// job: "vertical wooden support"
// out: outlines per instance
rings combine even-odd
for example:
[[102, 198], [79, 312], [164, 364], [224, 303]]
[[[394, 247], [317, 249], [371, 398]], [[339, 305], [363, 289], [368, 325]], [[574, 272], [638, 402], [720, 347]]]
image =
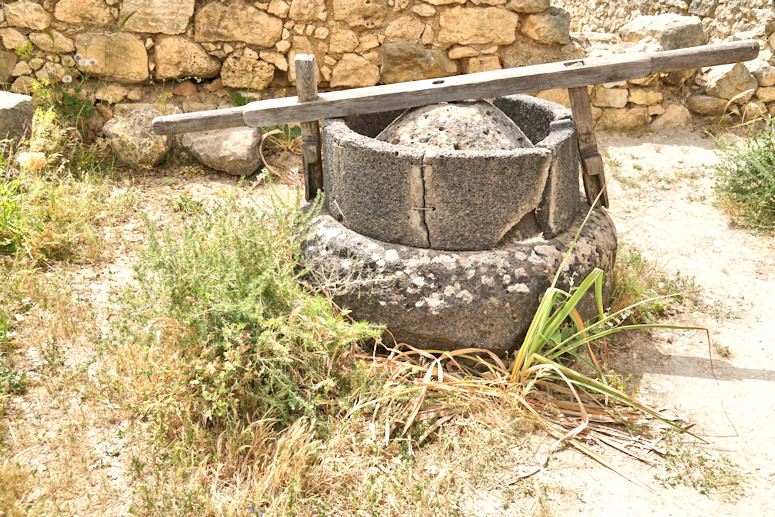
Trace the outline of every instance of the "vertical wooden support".
[[578, 140], [583, 172], [583, 180], [587, 201], [592, 205], [600, 192], [604, 191], [595, 206], [609, 207], [609, 202], [606, 184], [603, 159], [599, 152], [594, 131], [594, 121], [591, 109], [591, 103], [588, 91], [586, 86], [568, 89], [572, 113], [578, 135]]
[[[318, 191], [323, 191], [323, 173], [321, 151], [320, 125], [318, 121], [300, 122], [301, 132], [301, 150], [306, 200], [311, 200], [317, 195]], [[298, 103], [313, 101], [317, 98], [317, 69], [315, 56], [307, 54], [298, 54], [295, 59], [296, 84]]]

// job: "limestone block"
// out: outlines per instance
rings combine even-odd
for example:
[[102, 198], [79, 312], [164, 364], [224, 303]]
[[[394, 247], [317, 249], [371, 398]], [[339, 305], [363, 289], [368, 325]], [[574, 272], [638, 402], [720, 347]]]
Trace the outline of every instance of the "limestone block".
[[695, 94], [688, 97], [687, 104], [690, 110], [695, 113], [708, 116], [718, 116], [723, 114], [729, 103], [726, 99], [700, 94]]
[[392, 83], [449, 76], [457, 73], [457, 65], [447, 57], [443, 51], [426, 48], [420, 44], [405, 42], [387, 42], [382, 48], [382, 56], [381, 79], [383, 83]]
[[240, 41], [268, 48], [273, 46], [280, 41], [283, 28], [283, 20], [240, 1], [225, 5], [218, 2], [211, 2], [198, 11], [195, 16], [195, 41], [202, 42]]
[[487, 71], [498, 70], [502, 68], [498, 56], [492, 55], [483, 56], [471, 57], [464, 62], [463, 73], [467, 74]]
[[494, 7], [481, 8], [477, 7], [455, 7], [442, 12], [440, 19], [440, 28], [438, 36], [439, 42], [449, 45], [456, 44], [485, 44], [508, 45], [514, 42], [516, 29], [519, 18], [517, 14], [500, 8]]
[[658, 130], [666, 128], [679, 128], [686, 127], [691, 121], [691, 114], [687, 108], [677, 104], [671, 104], [665, 109], [665, 113], [659, 116], [652, 122], [651, 127], [653, 129]]
[[15, 27], [29, 28], [35, 30], [44, 30], [51, 24], [51, 15], [40, 5], [31, 1], [21, 0], [4, 6], [3, 14], [5, 15], [5, 20], [8, 26]]
[[654, 16], [640, 16], [623, 26], [620, 30], [620, 35], [625, 42], [632, 42], [639, 41], [649, 36], [658, 41], [664, 50], [670, 50], [707, 44], [707, 37], [700, 18], [692, 16], [682, 16], [675, 14], [663, 14]]
[[197, 93], [197, 87], [191, 80], [186, 80], [179, 83], [174, 87], [172, 91], [173, 95], [178, 96], [185, 97], [189, 97]]
[[125, 117], [117, 116], [106, 122], [103, 128], [103, 134], [119, 160], [129, 166], [139, 168], [149, 168], [155, 166], [165, 157], [171, 146], [172, 140], [168, 135], [156, 135], [151, 128], [151, 120], [161, 114], [157, 107], [144, 106], [134, 110]]
[[184, 32], [194, 11], [195, 0], [124, 0], [120, 16], [122, 20], [128, 17], [123, 29], [130, 31], [148, 33], [180, 34]]
[[122, 86], [115, 84], [103, 85], [96, 90], [95, 95], [96, 99], [112, 104], [118, 103], [122, 101], [126, 98], [128, 93], [127, 89]]
[[605, 107], [622, 108], [626, 106], [630, 94], [626, 88], [598, 88], [596, 91], [593, 102], [594, 105], [600, 107]]
[[427, 4], [422, 3], [412, 7], [412, 11], [419, 16], [424, 17], [430, 17], [434, 16], [437, 12], [435, 8]]
[[375, 48], [377, 48], [380, 44], [379, 36], [376, 34], [367, 34], [362, 37], [358, 46], [354, 51], [361, 53], [369, 50]]
[[424, 1], [435, 6], [440, 6], [458, 4], [463, 4], [467, 1], [465, 0], [422, 0]]
[[268, 13], [281, 18], [285, 18], [288, 14], [290, 7], [288, 3], [282, 0], [271, 0], [267, 9]]
[[749, 121], [754, 120], [768, 114], [768, 112], [765, 103], [760, 101], [756, 102], [751, 101], [747, 104], [743, 110], [743, 121]]
[[156, 80], [165, 80], [185, 77], [212, 78], [217, 76], [222, 68], [220, 60], [208, 54], [200, 44], [180, 36], [162, 36], [157, 39], [154, 49], [156, 67], [153, 72]]
[[650, 117], [646, 107], [635, 107], [630, 108], [608, 109], [604, 110], [597, 122], [596, 127], [603, 129], [642, 129], [649, 125], [650, 121]]
[[398, 17], [388, 24], [385, 30], [385, 37], [389, 40], [394, 40], [401, 39], [411, 41], [415, 41], [420, 38], [425, 28], [425, 24], [421, 20], [414, 16], [408, 15]]
[[629, 97], [628, 101], [640, 105], [652, 105], [661, 103], [663, 98], [663, 93], [653, 90], [634, 88], [629, 91]]
[[498, 6], [506, 4], [506, 0], [471, 0], [471, 3], [478, 6], [481, 5], [494, 6]]
[[288, 71], [288, 63], [285, 57], [282, 53], [277, 52], [265, 51], [261, 51], [259, 54], [260, 59], [267, 62], [272, 64], [278, 69], [282, 71]]
[[52, 30], [50, 32], [44, 33], [31, 33], [29, 36], [31, 42], [43, 51], [55, 53], [70, 53], [74, 51], [75, 47], [71, 40], [58, 31]]
[[302, 21], [325, 20], [327, 16], [326, 9], [326, 5], [324, 0], [292, 0], [288, 17], [293, 20]]
[[296, 80], [295, 69], [294, 63], [296, 55], [301, 54], [311, 54], [315, 55], [318, 69], [318, 82], [321, 79], [320, 68], [323, 64], [325, 60], [325, 55], [311, 39], [301, 36], [296, 36], [293, 40], [293, 45], [288, 55], [289, 70], [288, 71], [288, 79], [291, 84], [295, 84]]
[[514, 44], [500, 48], [499, 51], [504, 68], [509, 68], [537, 64], [583, 58], [585, 55], [584, 50], [574, 42], [569, 43], [565, 45], [547, 45], [539, 43], [521, 33], [517, 33]]
[[235, 88], [248, 88], [252, 90], [260, 90], [266, 87], [273, 79], [275, 67], [267, 62], [258, 59], [258, 55], [248, 49], [243, 49], [234, 52], [227, 58], [223, 65], [220, 76], [224, 86]]
[[33, 87], [35, 80], [30, 76], [22, 76], [17, 78], [11, 86], [10, 91], [17, 94], [30, 95], [33, 93]]
[[95, 33], [81, 33], [76, 36], [75, 42], [77, 51], [87, 60], [93, 59], [97, 62], [95, 66], [79, 67], [82, 71], [94, 76], [102, 76], [109, 77], [115, 80], [128, 83], [137, 83], [145, 81], [149, 77], [147, 52], [143, 41], [138, 37], [128, 33], [105, 34]]
[[664, 107], [660, 104], [654, 104], [656, 105], [651, 105], [647, 107], [648, 111], [649, 116], [655, 116], [662, 115], [665, 111]]
[[81, 25], [91, 27], [105, 27], [113, 24], [115, 20], [111, 13], [110, 7], [102, 0], [60, 0], [56, 5], [54, 12], [54, 16], [57, 20], [74, 25]]
[[203, 131], [183, 134], [182, 146], [191, 153], [201, 163], [213, 169], [235, 175], [250, 175], [256, 172], [262, 164], [259, 148], [261, 140], [261, 131], [256, 128], [230, 128], [207, 131]]
[[288, 51], [291, 47], [291, 42], [290, 44], [287, 40], [283, 40], [278, 42], [275, 46], [278, 52], [284, 53]]
[[11, 73], [11, 77], [17, 77], [31, 74], [32, 70], [27, 62], [23, 61], [19, 61], [14, 67]]
[[763, 102], [767, 103], [775, 101], [775, 86], [768, 87], [762, 87], [757, 90], [756, 95]]
[[0, 84], [7, 83], [14, 69], [17, 62], [17, 57], [14, 52], [10, 52], [0, 51]]
[[758, 82], [748, 70], [743, 63], [736, 63], [734, 64], [722, 65], [711, 67], [702, 79], [705, 86], [705, 92], [709, 95], [729, 100], [741, 105], [747, 102], [751, 98], [758, 87]]
[[32, 126], [32, 121], [35, 109], [32, 98], [26, 95], [20, 95], [13, 93], [5, 92], [0, 90], [0, 141], [9, 138], [15, 140], [19, 139], [25, 136], [29, 136], [29, 132]]
[[15, 29], [11, 28], [2, 28], [0, 31], [0, 38], [2, 38], [2, 42], [5, 49], [13, 51], [18, 48], [23, 47], [27, 43], [27, 39], [22, 33]]
[[688, 13], [694, 15], [701, 17], [706, 17], [711, 16], [715, 9], [718, 0], [692, 0], [690, 4], [688, 9]]
[[756, 79], [760, 87], [775, 86], [775, 67], [768, 62], [762, 59], [757, 59], [746, 63], [747, 68]]
[[567, 44], [570, 40], [570, 13], [563, 9], [556, 7], [551, 7], [543, 12], [529, 15], [525, 17], [521, 31], [533, 40], [546, 44]]
[[381, 27], [384, 21], [386, 13], [388, 9], [387, 0], [333, 0], [332, 5], [335, 20], [344, 22], [351, 27], [361, 27], [372, 29]]
[[478, 56], [480, 53], [477, 49], [467, 46], [458, 46], [453, 48], [449, 51], [448, 56], [451, 59], [461, 59]]
[[508, 0], [506, 7], [513, 11], [523, 13], [536, 13], [546, 11], [550, 6], [550, 0]]
[[372, 86], [376, 85], [380, 78], [379, 68], [373, 65], [366, 59], [356, 54], [348, 53], [341, 58], [332, 71], [329, 83], [331, 87], [349, 87], [347, 88]]

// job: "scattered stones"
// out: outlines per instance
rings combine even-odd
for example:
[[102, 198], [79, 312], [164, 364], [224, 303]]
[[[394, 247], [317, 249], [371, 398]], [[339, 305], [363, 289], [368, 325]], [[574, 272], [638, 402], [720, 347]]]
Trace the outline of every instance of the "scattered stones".
[[201, 45], [183, 37], [175, 36], [163, 36], [158, 38], [154, 47], [154, 52], [156, 67], [154, 71], [154, 77], [158, 80], [165, 80], [185, 77], [212, 78], [218, 76], [222, 66], [220, 60], [208, 54]]
[[213, 169], [235, 175], [250, 175], [254, 173], [260, 168], [262, 163], [259, 148], [261, 140], [261, 131], [255, 128], [232, 128], [188, 133], [184, 134], [182, 140], [183, 147], [191, 153], [201, 163]]
[[30, 96], [0, 91], [0, 141], [8, 138], [12, 140], [17, 140], [28, 134], [31, 127], [35, 108], [31, 97]]
[[157, 135], [151, 129], [151, 120], [160, 114], [158, 108], [151, 106], [144, 106], [134, 110], [125, 117], [117, 116], [107, 121], [103, 127], [103, 133], [113, 151], [121, 162], [129, 166], [137, 168], [147, 168], [155, 166], [165, 157], [171, 146], [172, 139], [167, 135]]

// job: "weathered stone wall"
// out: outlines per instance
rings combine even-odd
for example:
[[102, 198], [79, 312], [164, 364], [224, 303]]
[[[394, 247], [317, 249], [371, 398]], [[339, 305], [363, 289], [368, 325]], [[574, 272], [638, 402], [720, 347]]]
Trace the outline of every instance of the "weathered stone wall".
[[711, 42], [724, 39], [732, 35], [744, 32], [755, 32], [769, 23], [773, 23], [773, 0], [617, 0], [613, 2], [606, 0], [554, 0], [552, 3], [569, 11], [572, 17], [571, 31], [605, 32], [616, 33], [624, 25], [641, 15], [677, 14], [685, 16], [696, 16], [700, 18]]
[[[5, 51], [0, 51], [0, 83], [12, 83], [13, 91], [27, 91], [33, 77], [64, 77], [71, 69], [106, 80], [112, 88], [103, 87], [96, 97], [109, 103], [148, 98], [151, 83], [194, 77], [197, 81], [175, 89], [176, 95], [207, 97], [206, 105], [228, 100], [229, 94], [223, 87], [257, 92], [269, 85], [280, 87], [295, 84], [293, 60], [297, 53], [313, 53], [318, 59], [320, 87], [357, 87], [481, 71], [579, 57], [584, 54], [569, 38], [570, 15], [545, 0], [268, 0], [251, 2], [240, 0], [21, 0], [4, 4], [0, 32]], [[207, 107], [198, 102], [189, 104], [192, 109]]]

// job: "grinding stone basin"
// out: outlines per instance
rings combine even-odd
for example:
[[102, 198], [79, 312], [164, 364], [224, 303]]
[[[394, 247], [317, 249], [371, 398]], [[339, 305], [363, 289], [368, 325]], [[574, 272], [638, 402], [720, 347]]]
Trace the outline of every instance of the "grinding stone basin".
[[[304, 262], [315, 272], [314, 281], [325, 281], [335, 303], [351, 310], [354, 318], [385, 324], [396, 340], [427, 349], [454, 349], [480, 347], [501, 354], [514, 350], [523, 338], [542, 295], [548, 287], [586, 213], [585, 207], [580, 207], [567, 230], [550, 239], [538, 237], [523, 242], [511, 233], [500, 246], [492, 250], [460, 252], [426, 249], [388, 243], [359, 234], [340, 223], [324, 209], [311, 223], [311, 236], [303, 243]], [[605, 211], [595, 210], [572, 251], [560, 280], [560, 286], [567, 288], [572, 274], [576, 285], [597, 266], [606, 272], [606, 292], [609, 288], [617, 243], [614, 224]], [[588, 318], [596, 315], [594, 300], [589, 294], [580, 306], [581, 317]]]
[[375, 138], [402, 112], [390, 112], [325, 120], [323, 126], [324, 182], [326, 189], [326, 209], [346, 227], [365, 236], [386, 242], [422, 248], [445, 250], [483, 250], [495, 248], [511, 230], [519, 226], [536, 226], [545, 238], [551, 238], [566, 229], [575, 216], [579, 206], [579, 165], [576, 132], [569, 110], [560, 105], [527, 96], [516, 95], [494, 99], [493, 105], [518, 126], [534, 145], [510, 149], [470, 150], [427, 148], [389, 143]]

